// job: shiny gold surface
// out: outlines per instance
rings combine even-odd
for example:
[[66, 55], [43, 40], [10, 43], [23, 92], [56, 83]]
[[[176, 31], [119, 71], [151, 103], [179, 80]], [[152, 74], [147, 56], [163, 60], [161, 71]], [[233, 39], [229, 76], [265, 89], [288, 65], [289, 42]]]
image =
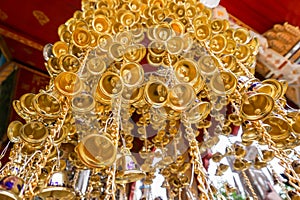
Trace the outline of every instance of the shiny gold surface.
[[268, 95], [261, 93], [256, 93], [258, 94], [250, 95], [248, 98], [246, 97], [245, 101], [242, 106], [242, 110], [243, 117], [244, 117], [249, 120], [255, 120], [262, 119], [268, 115], [273, 110], [274, 104], [274, 100]]
[[[252, 169], [258, 171], [268, 167], [272, 181], [281, 187], [283, 193], [288, 194], [290, 189], [284, 188], [284, 183], [278, 179], [272, 167], [275, 161], [284, 168], [284, 173], [295, 192], [293, 199], [300, 193], [300, 187], [297, 146], [299, 146], [300, 120], [298, 109], [290, 109], [284, 96], [287, 89], [287, 82], [283, 80], [268, 79], [261, 81], [254, 76], [256, 56], [259, 52], [259, 40], [245, 28], [233, 26], [228, 20], [215, 18], [216, 11], [194, 0], [123, 0], [82, 0], [81, 10], [76, 11], [73, 16], [58, 28], [59, 41], [54, 43], [46, 59], [45, 65], [51, 77], [48, 87], [36, 94], [28, 93], [13, 101], [13, 108], [24, 121], [14, 121], [9, 124], [7, 135], [10, 142], [0, 156], [5, 157], [9, 144], [13, 147], [8, 156], [9, 162], [0, 169], [0, 179], [10, 174], [24, 178], [26, 185], [20, 198], [10, 194], [8, 190], [0, 189], [0, 199], [32, 199], [36, 196], [46, 199], [117, 199], [125, 193], [129, 183], [140, 181], [143, 186], [155, 184], [155, 176], [161, 175], [168, 199], [225, 199], [223, 194], [230, 198], [235, 193], [240, 195], [244, 191], [255, 200], [259, 199], [251, 180], [257, 181], [255, 176], [250, 178]], [[231, 186], [223, 176], [238, 171], [241, 186], [237, 187]], [[220, 176], [220, 186], [211, 181], [216, 176]], [[214, 163], [216, 167], [212, 174], [207, 173]]]

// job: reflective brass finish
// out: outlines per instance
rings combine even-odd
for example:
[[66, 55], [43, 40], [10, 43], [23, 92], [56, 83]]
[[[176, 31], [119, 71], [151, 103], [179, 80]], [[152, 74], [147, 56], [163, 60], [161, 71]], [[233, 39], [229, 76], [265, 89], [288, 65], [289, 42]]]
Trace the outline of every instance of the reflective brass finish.
[[62, 94], [67, 96], [71, 96], [79, 93], [82, 88], [82, 84], [80, 79], [77, 74], [70, 72], [63, 72], [59, 74], [54, 81], [54, 84], [57, 90]]
[[139, 85], [143, 82], [144, 78], [144, 72], [143, 68], [140, 64], [133, 62], [131, 63], [129, 63], [123, 64], [120, 70], [120, 75], [123, 81], [124, 85], [125, 85], [128, 87], [134, 87]]
[[268, 95], [262, 93], [259, 93], [251, 95], [243, 102], [241, 109], [242, 114], [245, 119], [250, 120], [257, 120], [265, 118], [273, 109], [274, 105], [274, 100]]
[[58, 57], [57, 58], [61, 56], [62, 55], [66, 54], [68, 51], [68, 47], [67, 43], [66, 43], [62, 41], [59, 41], [55, 43], [54, 44], [52, 48], [52, 49], [54, 56]]
[[32, 103], [37, 113], [43, 117], [48, 118], [54, 118], [59, 116], [62, 110], [62, 107], [58, 99], [51, 95], [46, 93], [42, 93], [35, 95], [36, 96], [32, 99]]
[[85, 48], [86, 47], [90, 44], [91, 40], [91, 36], [89, 31], [85, 29], [81, 28], [78, 28], [77, 30], [76, 28], [72, 34], [72, 38], [71, 39], [77, 47], [81, 48]]
[[88, 166], [94, 167], [98, 168], [109, 167], [113, 164], [116, 158], [117, 149], [116, 148], [113, 144], [110, 139], [103, 135], [97, 134], [90, 134], [82, 139], [82, 141], [76, 146], [75, 150], [80, 157], [81, 161]]
[[[266, 166], [273, 172], [272, 164], [278, 160], [295, 192], [291, 198], [296, 198], [300, 192], [300, 186], [298, 161], [300, 156], [297, 150], [300, 143], [300, 117], [298, 109], [290, 109], [284, 95], [287, 91], [287, 81], [271, 79], [260, 81], [255, 75], [256, 58], [260, 48], [258, 39], [248, 29], [241, 27], [236, 28], [231, 21], [218, 18], [220, 8], [213, 9], [205, 7], [200, 1], [192, 0], [82, 0], [81, 10], [75, 11], [74, 15], [58, 28], [59, 41], [45, 46], [43, 53], [46, 67], [51, 79], [48, 86], [36, 94], [28, 93], [13, 101], [13, 107], [17, 113], [25, 122], [17, 121], [10, 122], [6, 135], [10, 141], [1, 154], [0, 158], [7, 156], [9, 160], [0, 170], [0, 177], [23, 177], [25, 182], [16, 187], [17, 180], [13, 182], [0, 181], [0, 199], [109, 199], [126, 198], [128, 183], [140, 180], [143, 185], [155, 184], [157, 174], [163, 175], [163, 185], [169, 199], [219, 199], [232, 198], [234, 192], [240, 194], [241, 187], [235, 189], [222, 177], [222, 184], [215, 190], [215, 181], [208, 180], [212, 166], [209, 160], [219, 163], [214, 174], [221, 177], [229, 170], [241, 174], [243, 190], [254, 199], [260, 199], [251, 185], [261, 178], [254, 176], [250, 178], [251, 172], [261, 170]], [[285, 30], [287, 34], [278, 34], [274, 32], [265, 34], [287, 39], [291, 35], [299, 35], [298, 30], [286, 24], [282, 27], [274, 26], [275, 30]], [[229, 141], [230, 146], [215, 144], [222, 142], [221, 138]], [[274, 175], [274, 183], [284, 186], [283, 182]], [[221, 193], [225, 192], [228, 197], [223, 197]], [[284, 193], [288, 188], [282, 187]]]
[[287, 121], [279, 117], [273, 116], [271, 116], [263, 120], [263, 123], [267, 124], [271, 126], [271, 130], [269, 131], [270, 137], [271, 135], [272, 140], [281, 141], [282, 141], [288, 138], [289, 137], [291, 128]]
[[81, 94], [78, 94], [74, 96], [72, 100], [72, 104], [73, 112], [77, 112], [81, 113], [88, 112], [92, 111], [95, 107], [95, 102], [93, 96], [89, 94], [85, 93]]
[[123, 82], [121, 78], [118, 74], [111, 72], [105, 72], [100, 79], [97, 87], [99, 92], [108, 97], [113, 97], [111, 96], [117, 95], [121, 93], [123, 89]]
[[40, 147], [41, 144], [45, 141], [48, 136], [49, 133], [47, 128], [45, 127], [43, 123], [35, 121], [33, 121], [31, 122], [26, 124], [21, 127], [20, 132], [20, 138], [32, 146]]
[[171, 89], [168, 94], [168, 104], [172, 109], [180, 111], [181, 110], [186, 110], [194, 101], [196, 97], [193, 88], [188, 84], [178, 84], [172, 88]]
[[177, 79], [180, 83], [188, 83], [192, 85], [194, 85], [197, 80], [199, 76], [198, 71], [197, 73], [198, 65], [194, 61], [186, 59], [181, 60], [176, 62], [174, 67], [175, 73], [175, 75]]
[[124, 149], [123, 148], [123, 152], [121, 156], [117, 159], [116, 164], [117, 164], [116, 183], [122, 184], [134, 182], [138, 180], [140, 180], [145, 177], [145, 173], [139, 169], [139, 167], [136, 160], [134, 156], [132, 156], [128, 150]]
[[7, 131], [7, 136], [10, 141], [16, 143], [20, 141], [20, 131], [23, 125], [23, 123], [19, 121], [11, 121], [9, 125]]
[[152, 82], [148, 82], [148, 83], [145, 87], [144, 93], [145, 95], [145, 100], [150, 104], [153, 106], [157, 107], [161, 107], [162, 106], [166, 103], [168, 94], [168, 88], [162, 82], [158, 81], [154, 81]]

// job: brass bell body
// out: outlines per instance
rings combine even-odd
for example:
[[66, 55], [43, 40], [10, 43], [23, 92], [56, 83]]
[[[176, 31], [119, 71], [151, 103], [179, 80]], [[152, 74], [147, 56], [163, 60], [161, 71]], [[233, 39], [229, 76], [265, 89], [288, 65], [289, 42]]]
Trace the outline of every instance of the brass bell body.
[[21, 200], [20, 194], [22, 190], [24, 185], [24, 181], [20, 178], [15, 176], [9, 176], [2, 178], [0, 182], [0, 199], [3, 200]]
[[127, 152], [117, 159], [116, 163], [117, 163], [116, 179], [116, 183], [120, 184], [124, 184], [137, 181], [140, 180], [145, 177], [145, 173], [140, 170], [137, 162], [134, 156]]
[[70, 185], [68, 176], [66, 171], [57, 171], [52, 174], [48, 182], [48, 185], [39, 192], [36, 196], [44, 200], [51, 199], [70, 200], [74, 200], [76, 195], [75, 194], [71, 185]]

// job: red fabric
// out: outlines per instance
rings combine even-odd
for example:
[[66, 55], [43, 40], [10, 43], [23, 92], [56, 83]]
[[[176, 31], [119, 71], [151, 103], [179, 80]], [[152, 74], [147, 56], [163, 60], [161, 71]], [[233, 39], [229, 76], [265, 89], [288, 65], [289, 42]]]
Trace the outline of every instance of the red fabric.
[[272, 28], [274, 24], [283, 24], [284, 22], [288, 22], [295, 26], [300, 26], [300, 11], [299, 13], [300, 1], [298, 0], [264, 0], [260, 1], [256, 0], [221, 0], [220, 4], [225, 7], [230, 14], [234, 16], [260, 33], [263, 33]]

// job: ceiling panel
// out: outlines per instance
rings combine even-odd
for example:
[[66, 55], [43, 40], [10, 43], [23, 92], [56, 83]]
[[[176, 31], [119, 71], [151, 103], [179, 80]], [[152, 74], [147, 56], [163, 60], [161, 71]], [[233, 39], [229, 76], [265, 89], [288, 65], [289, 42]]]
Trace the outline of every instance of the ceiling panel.
[[[59, 40], [57, 32], [58, 27], [72, 17], [74, 12], [81, 9], [81, 0], [53, 0], [49, 1], [35, 0], [26, 1], [22, 0], [0, 0], [0, 34], [4, 35], [4, 38], [11, 51], [13, 59], [39, 70], [46, 72], [42, 55], [43, 46], [48, 43], [53, 43]], [[300, 5], [300, 0], [241, 0], [221, 0], [221, 5], [225, 7], [229, 13], [249, 26], [261, 34], [272, 28], [274, 24], [288, 22], [293, 25], [300, 26], [300, 12], [298, 12]]]
[[259, 33], [263, 33], [272, 28], [274, 24], [283, 24], [284, 22], [288, 22], [295, 26], [300, 26], [300, 14], [299, 10], [300, 6], [300, 0], [221, 0], [221, 5], [225, 7], [229, 13], [236, 17], [251, 27]]

